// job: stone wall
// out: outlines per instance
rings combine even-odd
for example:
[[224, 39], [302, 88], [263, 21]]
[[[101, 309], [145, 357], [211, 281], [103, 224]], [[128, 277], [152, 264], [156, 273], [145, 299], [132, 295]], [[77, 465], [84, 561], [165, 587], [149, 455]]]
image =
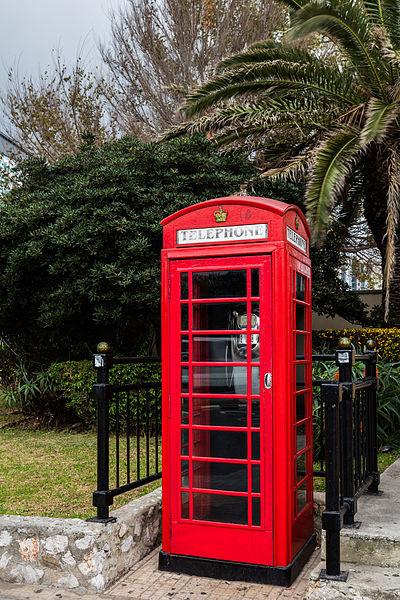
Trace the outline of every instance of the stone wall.
[[8, 515], [0, 515], [0, 580], [7, 582], [53, 585], [66, 589], [74, 588], [78, 591], [101, 592], [159, 544], [161, 536], [161, 488], [158, 489], [112, 512], [111, 516], [117, 517], [117, 522], [105, 524], [89, 522], [78, 519], [58, 519], [39, 517], [27, 517]]

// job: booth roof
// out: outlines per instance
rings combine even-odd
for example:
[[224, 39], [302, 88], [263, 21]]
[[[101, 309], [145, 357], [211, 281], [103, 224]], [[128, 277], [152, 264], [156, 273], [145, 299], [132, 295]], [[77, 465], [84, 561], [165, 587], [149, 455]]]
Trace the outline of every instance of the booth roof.
[[310, 232], [308, 224], [301, 210], [296, 205], [284, 203], [273, 199], [253, 196], [229, 196], [209, 200], [189, 206], [170, 215], [161, 221], [161, 225], [164, 226], [176, 219], [188, 213], [204, 208], [222, 204], [241, 204], [261, 208], [282, 216], [289, 210], [293, 210], [297, 212], [305, 226], [309, 236]]

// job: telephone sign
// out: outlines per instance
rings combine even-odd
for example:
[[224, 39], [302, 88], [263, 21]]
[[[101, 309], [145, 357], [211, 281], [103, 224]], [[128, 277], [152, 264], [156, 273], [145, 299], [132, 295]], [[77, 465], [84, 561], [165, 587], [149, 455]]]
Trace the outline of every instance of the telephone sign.
[[312, 481], [311, 274], [309, 254], [309, 230], [303, 214], [297, 207], [266, 198], [233, 196], [206, 201], [179, 211], [164, 220], [164, 248], [162, 252], [163, 416], [163, 546], [159, 562], [161, 569], [215, 577], [289, 585], [295, 578], [314, 548]]

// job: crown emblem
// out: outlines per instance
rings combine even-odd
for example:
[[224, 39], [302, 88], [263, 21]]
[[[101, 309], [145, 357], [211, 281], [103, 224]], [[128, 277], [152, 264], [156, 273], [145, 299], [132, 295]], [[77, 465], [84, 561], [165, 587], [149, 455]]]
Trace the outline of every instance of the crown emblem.
[[296, 215], [295, 222], [295, 227], [297, 231], [299, 228], [299, 219]]
[[228, 213], [225, 209], [225, 212], [222, 208], [222, 206], [220, 206], [218, 211], [215, 211], [214, 214], [215, 220], [217, 223], [224, 222], [228, 219], [227, 218]]

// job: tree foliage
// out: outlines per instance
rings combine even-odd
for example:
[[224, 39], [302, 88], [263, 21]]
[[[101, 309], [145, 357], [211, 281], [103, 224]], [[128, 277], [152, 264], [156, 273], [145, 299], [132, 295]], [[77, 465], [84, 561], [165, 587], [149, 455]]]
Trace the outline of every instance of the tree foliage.
[[[30, 159], [21, 164], [21, 185], [10, 192], [0, 207], [0, 332], [19, 353], [40, 363], [88, 356], [100, 340], [107, 340], [118, 353], [159, 352], [160, 336], [160, 255], [162, 244], [161, 219], [179, 209], [207, 199], [238, 193], [241, 186], [248, 181], [248, 192], [302, 205], [303, 189], [296, 185], [260, 180], [254, 166], [243, 154], [221, 155], [213, 143], [202, 136], [181, 139], [166, 143], [145, 143], [128, 136], [98, 149], [89, 138], [77, 154], [49, 164], [42, 159]], [[341, 258], [329, 235], [326, 250], [316, 250], [313, 255], [314, 271], [314, 305], [318, 310], [349, 315], [357, 305], [360, 316], [363, 310], [355, 295], [345, 291], [334, 270]]]
[[[72, 68], [68, 68], [59, 56], [54, 62], [53, 67], [41, 72], [37, 80], [31, 76], [19, 80], [18, 73], [11, 69], [8, 76], [9, 84], [7, 92], [0, 98], [7, 131], [28, 154], [45, 157], [49, 163], [78, 151], [84, 133], [95, 135], [98, 144], [114, 138], [116, 130], [115, 123], [110, 117], [109, 99], [113, 96], [112, 87], [101, 76], [85, 69], [79, 57]], [[13, 158], [19, 159], [18, 152]]]
[[0, 330], [18, 351], [45, 362], [57, 359], [87, 356], [101, 339], [106, 339], [120, 352], [152, 351], [160, 340], [160, 255], [162, 244], [160, 220], [169, 214], [186, 206], [211, 198], [238, 192], [240, 184], [254, 174], [254, 168], [243, 155], [228, 157], [219, 155], [213, 144], [201, 136], [163, 144], [143, 143], [130, 136], [98, 148], [88, 140], [78, 153], [50, 164], [41, 159], [30, 159], [21, 164], [21, 185], [10, 192], [0, 206], [0, 252], [2, 267], [0, 274]]
[[[189, 94], [181, 110], [188, 120], [186, 124], [176, 127], [169, 135], [199, 131], [209, 131], [219, 143], [232, 146], [239, 145], [262, 152], [267, 176], [307, 177], [307, 207], [315, 241], [322, 242], [334, 205], [341, 206], [343, 222], [348, 224], [357, 213], [356, 206], [361, 204], [376, 244], [381, 253], [386, 291], [386, 317], [390, 311], [396, 323], [400, 323], [400, 246], [399, 242], [400, 174], [399, 118], [400, 114], [400, 6], [398, 0], [388, 0], [383, 3], [378, 0], [283, 0], [292, 11], [290, 28], [280, 43], [270, 40], [259, 43], [221, 62], [212, 78]], [[316, 47], [298, 46], [298, 42], [314, 34], [322, 35], [337, 49], [333, 59], [329, 54], [321, 55]]]

